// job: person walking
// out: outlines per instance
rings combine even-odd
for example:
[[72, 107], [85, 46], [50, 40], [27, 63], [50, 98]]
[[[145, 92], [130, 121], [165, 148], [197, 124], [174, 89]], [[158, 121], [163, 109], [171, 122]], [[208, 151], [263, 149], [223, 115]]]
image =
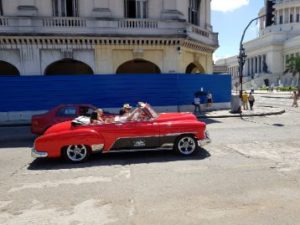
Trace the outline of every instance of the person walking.
[[293, 97], [292, 95], [293, 100], [292, 107], [298, 107], [298, 104], [299, 92], [298, 93], [295, 91], [293, 91]]
[[249, 97], [247, 92], [245, 90], [244, 93], [242, 95], [242, 100], [243, 108], [244, 110], [248, 110], [248, 99]]
[[212, 94], [213, 93], [209, 92], [207, 94], [207, 107], [211, 107], [212, 105], [213, 99], [212, 98]]
[[252, 92], [250, 92], [248, 99], [250, 107], [250, 110], [253, 110], [253, 108], [255, 100], [254, 95], [253, 96]]
[[200, 108], [201, 101], [199, 96], [197, 95], [195, 95], [194, 100], [193, 104], [194, 102], [194, 112], [195, 114], [198, 113], [200, 114], [201, 112], [201, 106]]

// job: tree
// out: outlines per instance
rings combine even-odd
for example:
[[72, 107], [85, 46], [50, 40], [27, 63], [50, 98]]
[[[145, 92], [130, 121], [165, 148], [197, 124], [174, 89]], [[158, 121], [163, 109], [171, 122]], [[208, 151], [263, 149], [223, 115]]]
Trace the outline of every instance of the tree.
[[298, 91], [300, 91], [300, 56], [292, 56], [287, 59], [286, 67], [286, 71], [285, 69], [284, 74], [289, 73], [291, 73], [293, 76], [294, 78], [298, 73]]

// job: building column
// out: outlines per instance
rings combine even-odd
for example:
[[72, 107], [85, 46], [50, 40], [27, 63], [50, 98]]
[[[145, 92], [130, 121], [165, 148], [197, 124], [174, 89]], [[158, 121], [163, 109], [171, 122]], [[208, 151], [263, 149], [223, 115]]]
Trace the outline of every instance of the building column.
[[210, 30], [210, 31], [212, 30], [211, 23], [211, 4], [210, 0], [207, 0], [205, 1], [206, 5], [206, 25], [208, 26], [205, 28]]
[[178, 10], [177, 0], [163, 0], [163, 8], [161, 12], [161, 16], [163, 20], [167, 19], [174, 20], [180, 19], [184, 19], [184, 15]]
[[111, 11], [109, 7], [109, 0], [105, 0], [97, 1], [99, 0], [94, 0], [94, 7], [92, 12], [92, 16], [94, 17], [101, 18], [108, 18], [112, 17], [112, 15]]
[[20, 53], [21, 69], [20, 74], [25, 75], [39, 75], [43, 74], [43, 71], [41, 71], [40, 64], [41, 64], [40, 49], [35, 45], [30, 45], [22, 43], [19, 49]]
[[248, 59], [247, 62], [247, 76], [250, 76], [250, 59]]

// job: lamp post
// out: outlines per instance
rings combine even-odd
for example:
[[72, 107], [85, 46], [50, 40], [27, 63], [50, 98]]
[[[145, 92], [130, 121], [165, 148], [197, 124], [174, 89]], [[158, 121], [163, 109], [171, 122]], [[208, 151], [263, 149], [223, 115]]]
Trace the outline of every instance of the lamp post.
[[247, 30], [252, 23], [252, 22], [257, 20], [263, 17], [265, 17], [265, 15], [263, 15], [258, 17], [257, 17], [251, 20], [248, 24], [244, 30], [240, 41], [239, 56], [236, 58], [238, 58], [239, 68], [239, 74], [240, 92], [240, 98], [242, 97], [242, 93], [243, 91], [242, 87], [243, 81], [243, 68], [246, 61], [247, 54], [246, 56], [245, 51], [243, 44], [244, 37]]

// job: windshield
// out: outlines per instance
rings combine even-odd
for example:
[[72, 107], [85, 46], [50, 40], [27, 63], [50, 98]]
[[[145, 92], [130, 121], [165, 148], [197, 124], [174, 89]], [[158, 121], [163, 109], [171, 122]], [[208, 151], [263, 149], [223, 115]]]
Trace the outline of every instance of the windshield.
[[145, 108], [147, 108], [147, 109], [151, 115], [152, 117], [153, 118], [157, 118], [158, 117], [158, 113], [156, 113], [154, 109], [148, 104], [146, 104]]

